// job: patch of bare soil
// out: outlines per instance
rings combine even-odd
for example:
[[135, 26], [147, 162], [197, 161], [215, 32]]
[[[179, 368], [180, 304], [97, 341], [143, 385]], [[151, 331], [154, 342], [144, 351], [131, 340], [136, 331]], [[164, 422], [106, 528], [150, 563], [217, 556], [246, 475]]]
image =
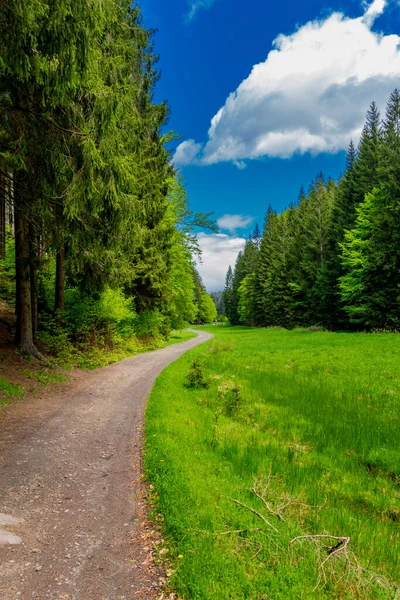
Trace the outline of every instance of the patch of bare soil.
[[44, 386], [35, 379], [35, 373], [43, 373], [44, 367], [42, 362], [35, 359], [27, 358], [22, 356], [15, 345], [14, 340], [15, 333], [14, 329], [15, 325], [15, 318], [9, 306], [2, 300], [0, 300], [0, 375], [10, 383], [20, 386], [26, 394], [40, 393]]
[[32, 599], [48, 600], [121, 600], [152, 599], [162, 596], [164, 572], [153, 560], [159, 538], [148, 520], [141, 466], [143, 417], [146, 401], [156, 376], [170, 363], [186, 351], [212, 336], [201, 332], [198, 338], [154, 352], [133, 357], [116, 364], [87, 373], [75, 372], [68, 383], [53, 385], [5, 409], [0, 416], [0, 512], [8, 523], [2, 526], [17, 543], [0, 542], [0, 600]]

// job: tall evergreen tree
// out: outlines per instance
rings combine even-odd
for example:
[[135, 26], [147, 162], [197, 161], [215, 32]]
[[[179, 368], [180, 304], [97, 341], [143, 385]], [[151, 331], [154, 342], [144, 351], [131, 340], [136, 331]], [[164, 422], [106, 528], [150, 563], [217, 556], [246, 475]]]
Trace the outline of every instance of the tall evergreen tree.
[[239, 291], [240, 285], [242, 281], [246, 275], [246, 265], [243, 250], [238, 255], [233, 272], [232, 283], [231, 310], [229, 317], [228, 315], [229, 320], [232, 325], [237, 325], [240, 323], [239, 304], [239, 297], [240, 299]]
[[380, 164], [382, 152], [382, 137], [380, 113], [375, 103], [373, 101], [366, 115], [366, 121], [361, 136], [357, 152], [357, 159], [354, 166], [354, 204], [357, 206], [364, 200], [365, 194], [369, 193], [379, 183], [380, 177]]
[[232, 267], [229, 265], [225, 280], [225, 286], [223, 294], [223, 302], [226, 315], [230, 322], [232, 317], [233, 311], [233, 274]]

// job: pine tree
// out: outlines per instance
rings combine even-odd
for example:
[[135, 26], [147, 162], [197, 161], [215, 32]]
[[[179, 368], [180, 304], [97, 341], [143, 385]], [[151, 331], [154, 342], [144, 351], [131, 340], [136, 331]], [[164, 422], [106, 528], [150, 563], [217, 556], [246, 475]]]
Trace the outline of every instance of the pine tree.
[[394, 198], [400, 199], [400, 92], [396, 89], [390, 96], [387, 105], [385, 118], [382, 128], [382, 146], [380, 168], [380, 181], [390, 195]]
[[366, 121], [361, 136], [357, 151], [357, 159], [354, 164], [354, 203], [356, 207], [364, 200], [365, 194], [369, 193], [380, 182], [380, 166], [382, 150], [382, 138], [380, 112], [373, 101], [366, 115]]
[[233, 314], [233, 272], [231, 266], [229, 266], [226, 276], [225, 282], [225, 286], [223, 294], [223, 301], [225, 312], [225, 314], [230, 322]]
[[321, 173], [310, 187], [308, 198], [304, 206], [301, 222], [301, 234], [303, 246], [301, 261], [303, 288], [305, 295], [305, 307], [304, 316], [306, 323], [319, 322], [325, 318], [325, 312], [323, 308], [323, 291], [320, 284], [320, 278], [327, 265], [329, 252], [335, 185], [330, 179], [326, 184]]
[[271, 205], [269, 205], [264, 221], [263, 235], [260, 246], [260, 250], [257, 269], [257, 279], [256, 300], [257, 312], [256, 321], [261, 325], [271, 324], [269, 313], [268, 315], [267, 300], [265, 294], [265, 284], [269, 275], [272, 249], [272, 235], [274, 223], [276, 218], [276, 214]]
[[360, 325], [372, 327], [397, 327], [400, 322], [399, 288], [400, 280], [398, 273], [398, 267], [400, 256], [400, 249], [395, 250], [394, 256], [388, 255], [388, 250], [394, 250], [386, 245], [382, 245], [388, 218], [387, 212], [388, 198], [384, 191], [376, 189], [372, 193], [368, 194], [357, 210], [357, 217], [354, 228], [346, 232], [344, 242], [342, 246], [342, 260], [345, 273], [340, 279], [341, 297], [351, 322]]
[[97, 45], [94, 41], [103, 24], [103, 18], [107, 10], [99, 12], [82, 0], [61, 0], [57, 3], [14, 0], [16, 2], [0, 8], [0, 24], [2, 31], [0, 46], [0, 108], [3, 127], [0, 137], [0, 147], [4, 173], [13, 177], [15, 221], [17, 295], [16, 299], [17, 321], [17, 341], [22, 351], [40, 357], [33, 343], [35, 313], [36, 292], [30, 285], [36, 281], [37, 249], [37, 232], [42, 217], [53, 210], [49, 202], [49, 192], [53, 187], [53, 181], [48, 180], [48, 169], [37, 168], [45, 150], [48, 164], [52, 161], [52, 153], [64, 134], [68, 137], [72, 133], [59, 122], [58, 117], [87, 77]]
[[246, 275], [246, 266], [244, 254], [241, 250], [238, 255], [233, 272], [232, 283], [231, 309], [231, 313], [228, 317], [231, 324], [234, 325], [238, 325], [240, 322], [239, 307], [239, 288], [242, 281]]

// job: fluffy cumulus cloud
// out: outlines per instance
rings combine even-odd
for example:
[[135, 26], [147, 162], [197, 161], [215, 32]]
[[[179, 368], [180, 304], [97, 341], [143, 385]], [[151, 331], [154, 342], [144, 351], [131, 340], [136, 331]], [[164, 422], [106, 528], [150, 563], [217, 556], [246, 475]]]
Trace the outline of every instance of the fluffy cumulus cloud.
[[224, 287], [226, 273], [230, 264], [234, 266], [238, 254], [244, 247], [245, 243], [245, 239], [237, 236], [231, 236], [224, 234], [211, 234], [199, 233], [198, 238], [199, 244], [202, 251], [201, 261], [197, 265], [199, 272], [208, 291], [222, 291]]
[[186, 140], [179, 145], [177, 149], [173, 158], [173, 163], [180, 166], [184, 166], [196, 162], [196, 158], [201, 150], [202, 146], [200, 143], [197, 143], [193, 140]]
[[325, 19], [308, 22], [290, 35], [278, 35], [265, 61], [254, 66], [250, 74], [227, 99], [224, 105], [212, 119], [207, 142], [201, 146], [192, 140], [178, 147], [175, 157], [175, 164], [211, 164], [230, 160], [243, 169], [244, 160], [265, 156], [287, 158], [296, 153], [335, 153], [347, 147], [351, 138], [358, 139], [369, 104], [374, 100], [383, 108], [391, 90], [399, 85], [400, 69], [400, 35], [385, 35], [371, 30], [376, 18], [383, 13], [388, 0], [375, 0], [367, 6], [363, 15], [357, 18], [349, 18], [337, 11]]

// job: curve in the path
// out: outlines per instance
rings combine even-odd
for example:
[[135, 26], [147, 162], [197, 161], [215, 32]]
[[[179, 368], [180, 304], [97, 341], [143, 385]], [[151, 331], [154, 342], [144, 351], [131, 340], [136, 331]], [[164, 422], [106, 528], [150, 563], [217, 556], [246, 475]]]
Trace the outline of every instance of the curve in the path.
[[139, 495], [141, 488], [141, 430], [146, 400], [157, 376], [164, 368], [188, 350], [210, 339], [212, 335], [199, 331], [197, 338], [157, 351], [137, 356], [87, 374], [62, 390], [57, 397], [49, 395], [30, 399], [9, 410], [0, 425], [0, 511], [8, 538], [21, 543], [0, 543], [0, 600], [131, 600], [157, 598], [156, 572], [148, 568], [149, 548], [137, 540], [147, 537], [142, 529]]

